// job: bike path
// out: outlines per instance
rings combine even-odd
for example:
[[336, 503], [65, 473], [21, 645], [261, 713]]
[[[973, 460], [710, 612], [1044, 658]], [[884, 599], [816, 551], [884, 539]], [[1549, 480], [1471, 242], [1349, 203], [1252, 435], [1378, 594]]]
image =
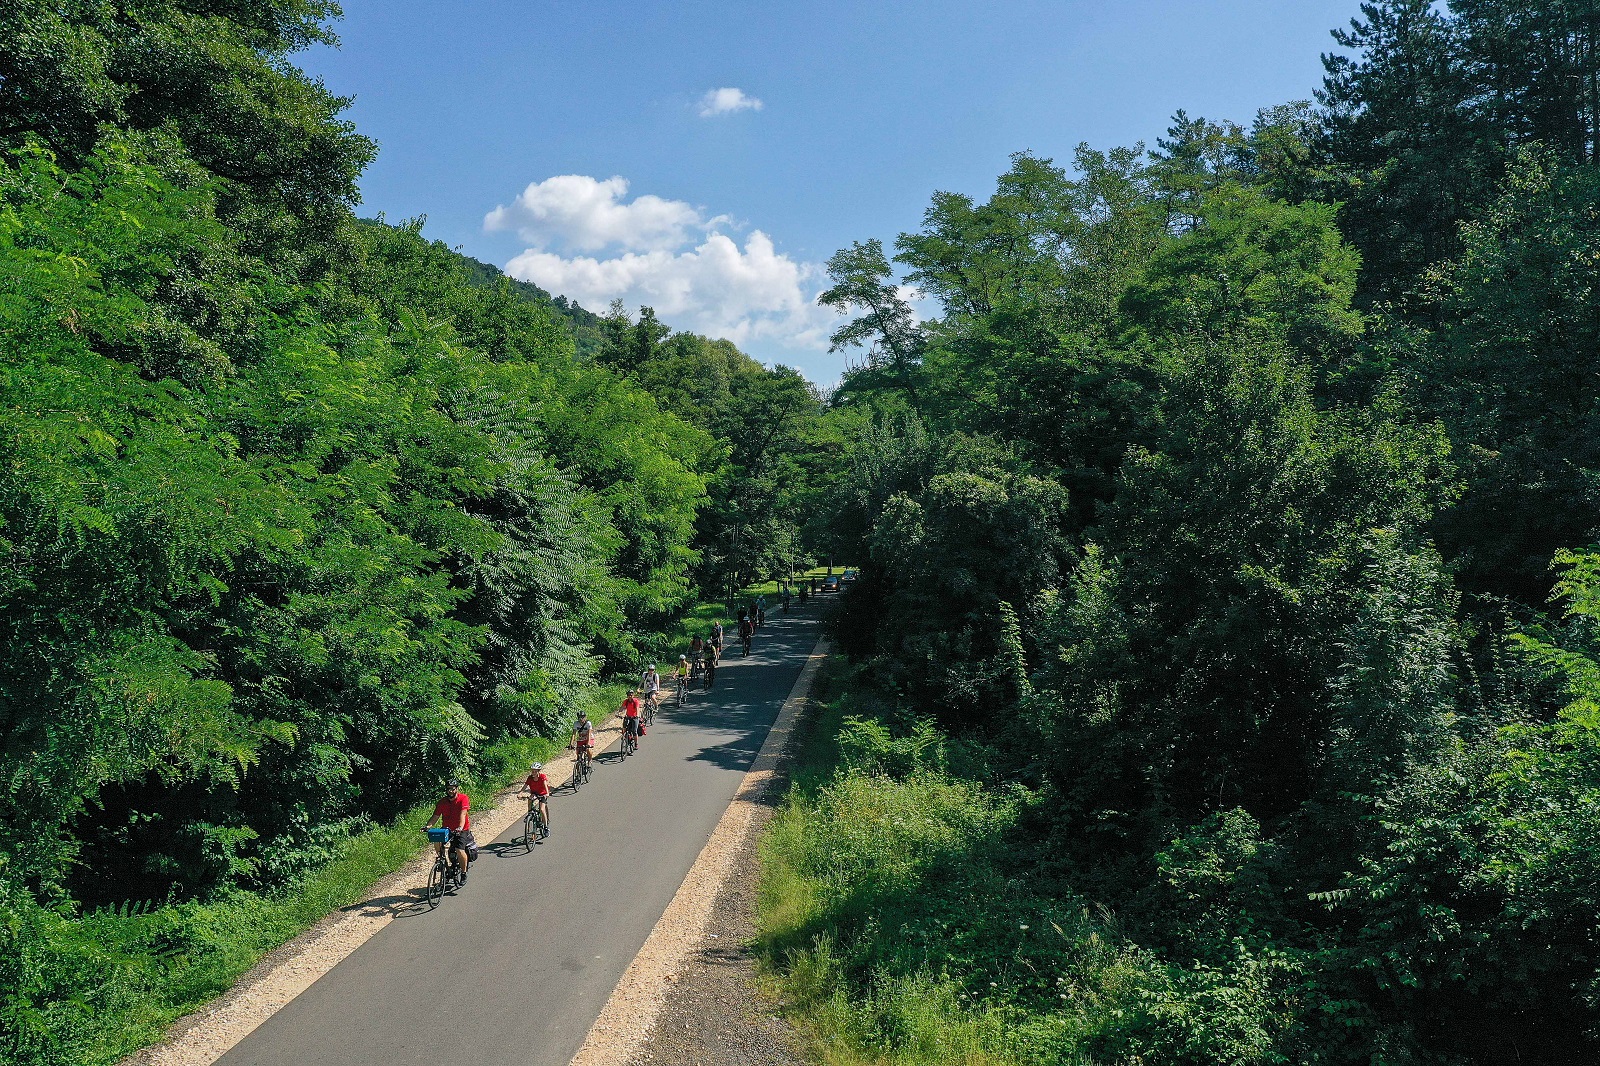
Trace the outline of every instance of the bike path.
[[726, 652], [712, 693], [692, 692], [681, 711], [667, 702], [634, 756], [622, 760], [615, 743], [597, 759], [590, 781], [575, 793], [561, 786], [552, 798], [553, 832], [529, 854], [504, 846], [521, 834], [521, 821], [483, 849], [466, 888], [430, 911], [418, 901], [219, 1059], [220, 1066], [415, 1066], [445, 1062], [485, 1066], [566, 1066], [731, 802], [818, 636], [814, 606], [809, 612], [770, 613], [748, 660], [740, 657], [737, 642]]

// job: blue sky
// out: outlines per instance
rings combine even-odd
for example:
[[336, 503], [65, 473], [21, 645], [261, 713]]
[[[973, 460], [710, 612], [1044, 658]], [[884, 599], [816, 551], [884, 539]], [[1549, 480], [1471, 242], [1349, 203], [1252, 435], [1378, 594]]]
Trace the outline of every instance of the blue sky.
[[1247, 122], [1259, 107], [1309, 97], [1321, 78], [1320, 53], [1334, 47], [1328, 31], [1356, 14], [1356, 0], [1158, 0], [843, 3], [577, 2], [573, 0], [345, 0], [340, 50], [319, 48], [298, 58], [332, 90], [357, 98], [349, 115], [382, 149], [363, 181], [364, 213], [429, 217], [425, 233], [601, 310], [611, 297], [654, 305], [668, 324], [731, 337], [763, 361], [789, 363], [824, 384], [836, 379], [846, 357], [825, 351], [832, 317], [811, 305], [826, 256], [854, 239], [892, 238], [917, 224], [932, 192], [943, 188], [986, 198], [1012, 152], [1027, 150], [1065, 162], [1080, 141], [1103, 147], [1156, 139], [1174, 110]]

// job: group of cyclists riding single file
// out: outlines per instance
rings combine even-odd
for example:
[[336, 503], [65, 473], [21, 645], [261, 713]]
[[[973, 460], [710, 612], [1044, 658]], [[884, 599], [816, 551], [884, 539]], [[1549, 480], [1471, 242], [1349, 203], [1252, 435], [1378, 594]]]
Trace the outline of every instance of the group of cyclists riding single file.
[[[436, 855], [428, 890], [429, 905], [436, 905], [439, 894], [465, 886], [471, 863], [477, 858], [478, 846], [471, 829], [470, 800], [456, 779], [450, 779], [425, 828]], [[664, 683], [656, 664], [650, 664], [642, 673], [637, 686], [629, 690], [620, 705], [622, 740], [619, 755], [624, 759], [635, 754], [659, 707]], [[682, 706], [686, 693], [697, 680], [705, 691], [712, 689], [726, 636], [722, 621], [715, 621], [707, 635], [694, 634], [687, 653], [680, 656], [671, 673], [678, 706]], [[527, 796], [528, 808], [524, 841], [530, 851], [534, 841], [548, 835], [551, 826], [552, 786], [541, 762], [532, 762], [517, 796]], [[596, 731], [586, 712], [579, 712], [569, 750], [576, 752], [571, 787], [575, 790], [588, 778], [594, 764]], [[738, 609], [735, 627], [745, 657], [751, 653], [755, 632], [766, 623], [766, 595], [758, 595], [751, 603]], [[791, 605], [791, 590], [785, 585], [778, 600], [786, 613]]]

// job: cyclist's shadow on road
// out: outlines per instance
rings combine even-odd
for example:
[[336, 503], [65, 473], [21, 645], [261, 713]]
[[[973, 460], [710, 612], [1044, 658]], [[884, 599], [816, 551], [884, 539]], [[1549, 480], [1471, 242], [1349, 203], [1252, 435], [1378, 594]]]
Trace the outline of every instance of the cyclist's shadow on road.
[[[480, 853], [485, 853], [497, 858], [531, 857], [534, 853], [527, 850], [524, 845], [521, 837], [512, 840], [495, 842], [481, 848]], [[544, 840], [540, 839], [534, 842], [535, 851], [544, 844]]]
[[396, 919], [426, 913], [430, 910], [423, 887], [419, 886], [399, 893], [374, 898], [340, 908], [340, 912], [346, 914], [358, 914], [364, 917], [375, 918], [387, 916]]

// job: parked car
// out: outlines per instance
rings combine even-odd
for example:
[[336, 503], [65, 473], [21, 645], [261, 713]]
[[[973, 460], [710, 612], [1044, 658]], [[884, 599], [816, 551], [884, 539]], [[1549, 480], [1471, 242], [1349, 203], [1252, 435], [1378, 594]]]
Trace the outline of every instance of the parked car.
[[825, 578], [823, 585], [824, 590], [829, 591], [837, 591], [840, 586], [840, 577], [831, 575]]

